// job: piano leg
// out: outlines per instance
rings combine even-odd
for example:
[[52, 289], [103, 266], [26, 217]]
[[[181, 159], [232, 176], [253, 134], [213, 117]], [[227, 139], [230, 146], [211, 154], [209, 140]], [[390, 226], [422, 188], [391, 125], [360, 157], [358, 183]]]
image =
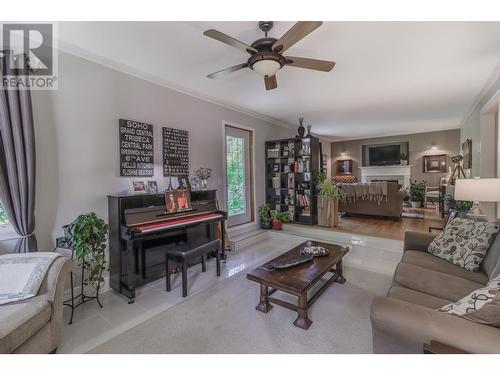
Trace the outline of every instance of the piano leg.
[[[220, 258], [222, 259], [224, 263], [226, 263], [227, 255], [226, 257], [225, 250], [225, 221], [223, 220], [220, 221], [221, 225], [221, 238], [222, 254], [220, 254]], [[221, 272], [219, 272], [218, 277], [220, 273]]]
[[134, 246], [134, 241], [127, 241], [127, 287], [126, 289], [122, 288], [122, 292], [129, 298], [128, 303], [130, 304], [135, 302], [135, 260], [136, 258], [134, 252], [135, 251]]
[[[217, 277], [219, 277], [221, 273], [221, 267], [220, 262], [221, 256], [220, 247], [222, 246], [218, 245], [216, 249], [216, 267]], [[221, 242], [223, 248], [223, 242]]]

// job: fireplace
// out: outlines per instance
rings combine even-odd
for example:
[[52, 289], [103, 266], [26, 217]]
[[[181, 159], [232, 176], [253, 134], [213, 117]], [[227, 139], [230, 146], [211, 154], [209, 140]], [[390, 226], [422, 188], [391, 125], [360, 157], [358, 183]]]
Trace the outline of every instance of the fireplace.
[[360, 167], [361, 173], [361, 182], [382, 181], [387, 181], [399, 183], [403, 186], [403, 189], [409, 188], [410, 183], [411, 169], [411, 165], [404, 166], [398, 165], [392, 166], [380, 166]]

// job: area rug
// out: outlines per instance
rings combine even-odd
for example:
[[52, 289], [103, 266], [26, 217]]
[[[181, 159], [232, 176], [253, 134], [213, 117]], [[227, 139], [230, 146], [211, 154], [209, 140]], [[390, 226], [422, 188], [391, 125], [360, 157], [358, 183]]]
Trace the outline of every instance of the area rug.
[[423, 219], [425, 218], [425, 214], [424, 210], [418, 209], [407, 208], [403, 208], [402, 215], [400, 216], [408, 218], [414, 218]]
[[[295, 312], [276, 306], [268, 313], [264, 314], [255, 310], [259, 297], [259, 285], [246, 279], [246, 273], [242, 272], [216, 285], [190, 297], [181, 303], [140, 324], [92, 350], [91, 353], [372, 353], [372, 339], [370, 319], [370, 305], [375, 296], [386, 294], [391, 281], [389, 276], [346, 267], [345, 272], [347, 281], [344, 285], [333, 283], [320, 297], [309, 310], [309, 315], [313, 323], [308, 331], [297, 328], [292, 324], [296, 317]], [[279, 297], [285, 299], [285, 295], [280, 293]]]

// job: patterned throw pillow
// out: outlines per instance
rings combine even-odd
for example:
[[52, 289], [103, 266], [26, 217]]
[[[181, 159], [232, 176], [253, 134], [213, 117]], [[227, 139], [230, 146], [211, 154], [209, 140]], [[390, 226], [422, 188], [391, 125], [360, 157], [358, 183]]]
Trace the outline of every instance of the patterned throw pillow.
[[469, 271], [475, 272], [479, 270], [480, 265], [500, 228], [499, 224], [484, 222], [479, 222], [467, 219], [457, 218], [451, 221], [446, 227], [443, 232], [436, 237], [428, 247], [428, 252], [432, 254], [448, 261]]
[[455, 303], [446, 305], [439, 309], [439, 311], [459, 316], [465, 319], [480, 323], [486, 324], [497, 327], [500, 327], [500, 275], [490, 281], [487, 286], [478, 289]]

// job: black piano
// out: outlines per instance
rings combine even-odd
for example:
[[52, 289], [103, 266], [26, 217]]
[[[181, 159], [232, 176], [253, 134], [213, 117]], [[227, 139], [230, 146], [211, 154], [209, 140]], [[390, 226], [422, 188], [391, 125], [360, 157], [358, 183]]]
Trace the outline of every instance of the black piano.
[[[225, 212], [217, 209], [216, 190], [191, 191], [191, 201], [192, 209], [185, 212], [171, 214], [165, 213], [165, 197], [163, 193], [136, 195], [128, 194], [108, 196], [109, 227], [109, 257], [110, 287], [128, 297], [131, 304], [135, 298], [135, 288], [165, 276], [165, 250], [182, 247], [188, 249], [213, 241], [217, 238], [219, 222], [221, 227], [220, 234], [222, 243], [224, 243], [224, 232], [227, 216]], [[222, 259], [225, 259], [224, 246], [222, 246]]]

